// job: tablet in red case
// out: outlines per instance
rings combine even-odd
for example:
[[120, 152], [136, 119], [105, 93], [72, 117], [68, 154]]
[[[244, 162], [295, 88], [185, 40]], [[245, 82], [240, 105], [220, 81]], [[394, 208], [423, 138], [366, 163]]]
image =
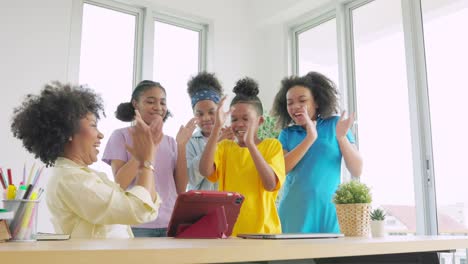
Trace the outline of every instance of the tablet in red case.
[[175, 205], [168, 228], [168, 236], [182, 238], [221, 238], [230, 236], [235, 223], [236, 223], [244, 198], [241, 194], [233, 192], [203, 191], [197, 191], [193, 190], [188, 192], [180, 194], [177, 199]]

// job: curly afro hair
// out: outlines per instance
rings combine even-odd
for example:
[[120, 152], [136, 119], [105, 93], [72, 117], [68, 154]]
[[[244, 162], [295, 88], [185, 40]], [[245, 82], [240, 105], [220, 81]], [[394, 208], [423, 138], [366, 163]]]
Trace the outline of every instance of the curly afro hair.
[[102, 98], [92, 90], [81, 86], [72, 86], [69, 84], [63, 84], [59, 82], [53, 82], [46, 85], [39, 95], [35, 95], [29, 94], [20, 106], [14, 109], [11, 127], [11, 130], [14, 136], [22, 141], [24, 147], [48, 166], [52, 166], [55, 162], [57, 158], [63, 154], [65, 146], [71, 136], [78, 132], [80, 128], [80, 120], [85, 117], [88, 113], [93, 113], [99, 120], [101, 111], [104, 115]]
[[223, 90], [221, 85], [214, 73], [202, 72], [200, 72], [200, 73], [190, 79], [187, 84], [187, 90], [188, 94], [192, 97], [196, 92], [203, 90], [210, 89], [221, 95], [223, 94]]
[[319, 118], [326, 119], [339, 113], [339, 95], [335, 83], [322, 74], [317, 72], [310, 72], [301, 77], [293, 76], [284, 78], [281, 83], [281, 87], [275, 97], [272, 109], [272, 115], [277, 118], [277, 122], [276, 126], [281, 129], [287, 127], [294, 122], [287, 111], [287, 102], [286, 95], [290, 88], [297, 86], [301, 86], [309, 89], [318, 107], [317, 112]]
[[236, 95], [231, 102], [230, 106], [239, 103], [245, 103], [253, 105], [259, 115], [263, 115], [263, 107], [261, 102], [258, 96], [259, 90], [257, 82], [249, 77], [244, 78], [239, 80], [234, 87], [233, 91]]

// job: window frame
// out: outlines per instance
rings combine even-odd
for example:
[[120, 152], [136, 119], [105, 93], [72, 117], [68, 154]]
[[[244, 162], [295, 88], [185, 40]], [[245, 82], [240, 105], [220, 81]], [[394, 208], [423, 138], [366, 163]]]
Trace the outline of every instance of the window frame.
[[82, 22], [83, 14], [83, 7], [85, 3], [136, 16], [134, 61], [133, 84], [132, 90], [140, 80], [148, 79], [152, 79], [153, 73], [154, 21], [158, 21], [180, 27], [192, 30], [197, 31], [199, 35], [199, 62], [198, 71], [206, 70], [208, 53], [207, 46], [209, 24], [197, 19], [189, 18], [182, 15], [165, 13], [158, 11], [159, 7], [149, 4], [145, 5], [128, 3], [123, 3], [111, 0], [73, 0], [72, 5], [70, 43], [67, 74], [69, 82], [78, 83], [80, 63]]
[[299, 43], [298, 39], [300, 34], [305, 32], [322, 24], [336, 18], [335, 10], [330, 10], [322, 14], [317, 17], [297, 26], [290, 28], [291, 42], [291, 60], [292, 72], [295, 76], [299, 74]]
[[427, 76], [425, 53], [423, 23], [421, 1], [414, 1], [402, 0], [402, 8], [404, 33], [406, 56], [406, 63], [408, 86], [410, 98], [411, 115], [410, 120], [412, 133], [415, 191], [417, 204], [416, 208], [417, 220], [417, 234], [438, 235], [437, 214], [437, 205], [435, 195], [435, 188], [433, 164], [432, 138]]
[[[81, 43], [81, 28], [84, 4], [87, 4], [96, 6], [114, 11], [135, 16], [135, 36], [133, 62], [133, 79], [132, 83], [133, 85], [132, 89], [138, 82], [141, 78], [142, 74], [142, 63], [141, 61], [143, 57], [142, 51], [143, 41], [144, 15], [144, 9], [134, 6], [108, 0], [82, 0], [80, 5], [81, 9], [80, 19], [79, 36], [79, 40], [76, 42]], [[78, 53], [78, 63], [77, 80], [79, 75], [79, 54], [82, 52], [79, 48]], [[81, 44], [79, 44], [80, 48], [81, 48]]]
[[[198, 72], [206, 70], [207, 59], [207, 43], [208, 25], [204, 23], [200, 23], [192, 21], [188, 19], [177, 17], [170, 15], [154, 11], [153, 14], [153, 27], [155, 21], [172, 25], [178, 27], [198, 32], [199, 38], [199, 48], [198, 55], [199, 53], [198, 62]], [[152, 30], [154, 31], [154, 27]]]

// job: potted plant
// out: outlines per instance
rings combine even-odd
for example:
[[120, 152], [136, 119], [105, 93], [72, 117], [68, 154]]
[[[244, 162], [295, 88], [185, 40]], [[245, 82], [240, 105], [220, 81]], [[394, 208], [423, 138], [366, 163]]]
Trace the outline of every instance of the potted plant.
[[[281, 131], [281, 130], [276, 127], [276, 118], [266, 111], [265, 110], [263, 114], [264, 120], [263, 124], [259, 126], [258, 132], [257, 134], [259, 139], [263, 140], [269, 138], [275, 138], [277, 139]], [[278, 193], [275, 203], [277, 207], [279, 206], [279, 202], [281, 199], [283, 191], [282, 187]]]
[[378, 208], [372, 211], [370, 215], [371, 221], [371, 232], [373, 237], [383, 237], [385, 233], [384, 230], [384, 224], [385, 216], [386, 216], [383, 210]]
[[268, 112], [264, 112], [263, 116], [264, 120], [263, 124], [259, 127], [258, 132], [258, 138], [262, 140], [268, 138], [276, 138], [279, 136], [280, 130], [276, 128], [276, 119], [275, 117], [270, 115]]
[[356, 180], [354, 180], [340, 184], [337, 189], [333, 198], [333, 202], [335, 203], [340, 230], [345, 236], [369, 236], [370, 216], [371, 207], [370, 204], [372, 200], [369, 188], [364, 184]]

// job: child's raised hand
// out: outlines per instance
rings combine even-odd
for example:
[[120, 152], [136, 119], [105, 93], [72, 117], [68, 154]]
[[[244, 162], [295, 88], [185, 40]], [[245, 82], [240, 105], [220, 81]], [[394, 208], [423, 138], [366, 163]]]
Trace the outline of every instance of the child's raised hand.
[[255, 124], [257, 122], [259, 122], [258, 118], [250, 120], [249, 121], [247, 127], [247, 129], [244, 134], [243, 137], [244, 142], [246, 146], [255, 146], [255, 135], [256, 137]]
[[225, 101], [227, 97], [225, 96], [224, 96], [219, 103], [218, 106], [216, 114], [215, 125], [214, 124], [215, 128], [217, 126], [221, 128], [224, 124], [226, 120], [228, 115], [231, 113], [232, 109], [226, 112], [223, 111], [223, 106]]
[[305, 126], [308, 138], [309, 136], [312, 141], [314, 141], [318, 137], [318, 133], [316, 127], [316, 121], [311, 119], [308, 113], [307, 108], [306, 106], [302, 106], [302, 113], [305, 119]]
[[234, 140], [235, 136], [234, 137], [234, 133], [231, 127], [230, 126], [221, 128], [220, 133], [218, 137], [218, 142], [219, 142], [225, 139]]
[[154, 149], [153, 136], [151, 132], [151, 128], [144, 122], [138, 110], [135, 110], [135, 119], [136, 123], [131, 129], [131, 134], [133, 142], [133, 146], [126, 145], [126, 148], [135, 159], [141, 162], [146, 161], [153, 161]]
[[163, 124], [163, 120], [161, 116], [157, 115], [155, 115], [155, 119], [149, 125], [152, 136], [153, 141], [154, 145], [159, 145], [159, 144], [162, 140], [164, 135], [162, 130]]
[[185, 146], [190, 139], [196, 126], [197, 122], [197, 118], [191, 118], [185, 126], [182, 125], [179, 130], [176, 136], [176, 140], [177, 144], [181, 146]]
[[354, 113], [351, 113], [348, 118], [345, 118], [346, 111], [343, 111], [339, 120], [336, 125], [336, 135], [337, 139], [340, 139], [346, 137], [346, 135], [349, 130], [352, 126], [354, 122], [355, 116], [354, 118]]

